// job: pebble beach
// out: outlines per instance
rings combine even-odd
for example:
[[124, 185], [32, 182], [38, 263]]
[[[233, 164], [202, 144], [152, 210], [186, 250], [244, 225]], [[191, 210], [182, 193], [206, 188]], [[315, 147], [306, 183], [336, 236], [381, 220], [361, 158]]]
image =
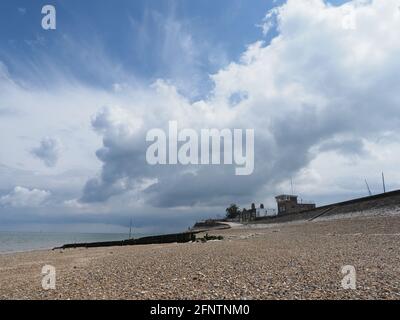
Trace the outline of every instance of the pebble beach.
[[[208, 232], [213, 235], [223, 235], [223, 240], [189, 243], [82, 249], [48, 250], [0, 255], [0, 299], [221, 299], [400, 299], [400, 247], [400, 214], [380, 216], [362, 216], [307, 222], [288, 223], [273, 225], [241, 226], [229, 229]], [[41, 285], [42, 277], [41, 271], [44, 264], [56, 267], [56, 289], [44, 290]], [[342, 268], [347, 265], [355, 266], [357, 289], [342, 289]]]

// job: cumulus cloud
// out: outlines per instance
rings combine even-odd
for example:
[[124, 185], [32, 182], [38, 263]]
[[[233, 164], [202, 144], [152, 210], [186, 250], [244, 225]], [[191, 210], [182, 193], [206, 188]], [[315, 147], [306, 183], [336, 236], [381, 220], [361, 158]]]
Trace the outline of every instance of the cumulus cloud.
[[44, 137], [41, 142], [39, 146], [31, 150], [31, 154], [43, 161], [44, 164], [48, 167], [54, 167], [57, 163], [60, 154], [61, 144], [58, 139], [49, 137]]
[[[173, 85], [160, 80], [142, 96], [143, 100], [121, 109], [111, 107], [98, 113], [92, 123], [94, 128], [103, 138], [103, 147], [96, 152], [103, 166], [99, 176], [87, 182], [81, 201], [86, 202], [105, 201], [111, 197], [134, 189], [146, 178], [156, 181], [140, 192], [149, 204], [162, 207], [172, 207], [202, 205], [220, 205], [231, 200], [248, 202], [266, 191], [273, 192], [280, 184], [308, 166], [318, 153], [336, 150], [349, 155], [362, 153], [364, 142], [390, 131], [398, 131], [400, 119], [398, 110], [400, 85], [398, 81], [400, 44], [397, 40], [400, 21], [397, 1], [353, 1], [336, 7], [319, 0], [289, 1], [266, 15], [265, 33], [275, 26], [279, 33], [269, 44], [259, 41], [249, 46], [240, 59], [210, 77], [215, 87], [207, 99], [191, 102], [179, 93]], [[145, 162], [145, 132], [152, 128], [166, 128], [169, 120], [177, 120], [181, 128], [255, 128], [255, 170], [253, 175], [246, 177], [235, 177], [232, 166], [212, 166], [184, 167], [180, 166], [152, 167]], [[350, 11], [355, 27], [350, 29], [346, 23]]]
[[19, 186], [17, 186], [8, 194], [0, 197], [0, 206], [21, 207], [37, 207], [43, 205], [49, 198], [51, 194], [50, 192], [43, 190], [35, 189], [31, 189]]

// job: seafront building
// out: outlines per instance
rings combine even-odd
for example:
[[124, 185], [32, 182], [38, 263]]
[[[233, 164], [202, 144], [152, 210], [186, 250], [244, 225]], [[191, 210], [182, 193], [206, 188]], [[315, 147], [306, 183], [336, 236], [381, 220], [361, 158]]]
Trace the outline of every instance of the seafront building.
[[301, 201], [299, 204], [298, 200], [298, 196], [296, 195], [280, 195], [275, 197], [277, 203], [278, 215], [301, 212], [303, 211], [315, 209], [316, 207], [315, 203]]

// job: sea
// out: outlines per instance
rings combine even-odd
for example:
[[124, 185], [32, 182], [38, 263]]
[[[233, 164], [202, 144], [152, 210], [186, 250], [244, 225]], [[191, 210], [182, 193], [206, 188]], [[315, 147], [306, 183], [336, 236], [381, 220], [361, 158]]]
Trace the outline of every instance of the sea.
[[61, 246], [65, 244], [87, 242], [110, 241], [128, 239], [129, 235], [122, 233], [61, 233], [39, 232], [18, 232], [0, 231], [0, 254], [8, 253], [29, 251], [46, 249], [50, 249]]

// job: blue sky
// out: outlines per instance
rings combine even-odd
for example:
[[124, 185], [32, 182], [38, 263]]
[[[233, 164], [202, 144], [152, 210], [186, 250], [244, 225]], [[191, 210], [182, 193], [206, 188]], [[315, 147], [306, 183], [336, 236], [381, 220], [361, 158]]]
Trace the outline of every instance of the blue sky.
[[[0, 5], [0, 37], [1, 43], [0, 58], [7, 64], [9, 72], [16, 77], [30, 77], [31, 81], [49, 85], [50, 81], [46, 68], [53, 67], [72, 74], [75, 78], [97, 86], [108, 86], [110, 82], [124, 76], [118, 73], [99, 76], [98, 69], [89, 68], [85, 65], [92, 55], [100, 54], [92, 51], [99, 50], [117, 69], [121, 68], [131, 76], [150, 83], [158, 78], [169, 78], [186, 77], [178, 65], [185, 62], [185, 53], [174, 42], [187, 35], [197, 44], [197, 51], [190, 69], [198, 76], [197, 87], [203, 87], [197, 94], [206, 94], [211, 86], [207, 76], [225, 66], [231, 61], [236, 61], [248, 45], [260, 39], [261, 31], [258, 27], [268, 10], [285, 2], [284, 1], [254, 0], [250, 3], [244, 0], [196, 1], [179, 0], [133, 1], [126, 0], [110, 1], [79, 1], [75, 0], [50, 2], [57, 8], [57, 30], [49, 33], [41, 28], [41, 7], [49, 2], [32, 0], [34, 1], [2, 1]], [[38, 70], [32, 74], [26, 74], [26, 69], [33, 61], [37, 64]], [[171, 34], [167, 36], [165, 26], [171, 22]], [[271, 33], [262, 39], [268, 42], [275, 34]], [[346, 2], [342, 0], [329, 1], [334, 5]], [[81, 50], [76, 49], [81, 46]]]
[[[94, 85], [106, 86], [115, 75], [107, 77], [98, 77], [96, 70], [88, 70], [84, 68], [85, 60], [91, 56], [75, 50], [71, 43], [98, 48], [116, 65], [138, 78], [150, 82], [157, 78], [169, 78], [177, 76], [172, 66], [181, 63], [182, 53], [179, 47], [173, 47], [174, 37], [184, 36], [187, 31], [193, 42], [200, 44], [200, 51], [196, 56], [196, 61], [193, 67], [200, 75], [202, 81], [207, 81], [207, 73], [213, 73], [230, 61], [238, 59], [246, 45], [256, 41], [260, 36], [260, 29], [254, 26], [262, 20], [268, 9], [280, 2], [262, 1], [253, 1], [249, 6], [247, 1], [240, 0], [230, 1], [135, 1], [119, 0], [115, 2], [109, 1], [52, 1], [57, 9], [57, 31], [49, 32], [42, 29], [40, 24], [41, 18], [40, 9], [47, 1], [2, 1], [1, 6], [0, 38], [2, 42], [1, 59], [7, 63], [11, 74], [17, 76], [24, 76], [21, 66], [36, 58], [39, 63], [55, 65], [62, 69], [67, 69], [74, 77]], [[175, 32], [183, 34], [169, 35], [173, 38], [168, 39], [164, 28], [166, 23], [178, 23]], [[171, 41], [171, 47], [164, 48], [170, 44], [165, 41]], [[169, 64], [164, 60], [169, 58]]]
[[[381, 171], [386, 172], [388, 189], [398, 189], [397, 159], [400, 153], [397, 73], [400, 69], [398, 36], [399, 20], [396, 1], [329, 1], [315, 0], [263, 1], [259, 0], [181, 1], [7, 1], [0, 3], [0, 229], [116, 232], [125, 230], [132, 215], [143, 232], [182, 230], [198, 219], [223, 215], [226, 206], [235, 201], [243, 207], [255, 202], [274, 208], [274, 195], [289, 192], [291, 178], [301, 198], [323, 204], [366, 194], [365, 177], [376, 194], [381, 190]], [[178, 119], [182, 127], [199, 128], [253, 128], [256, 136], [254, 175], [239, 178], [227, 167], [179, 167], [151, 168], [143, 161], [146, 150], [145, 135], [150, 128], [165, 128], [169, 121]], [[52, 3], [57, 11], [57, 30], [41, 29], [41, 7]]]

